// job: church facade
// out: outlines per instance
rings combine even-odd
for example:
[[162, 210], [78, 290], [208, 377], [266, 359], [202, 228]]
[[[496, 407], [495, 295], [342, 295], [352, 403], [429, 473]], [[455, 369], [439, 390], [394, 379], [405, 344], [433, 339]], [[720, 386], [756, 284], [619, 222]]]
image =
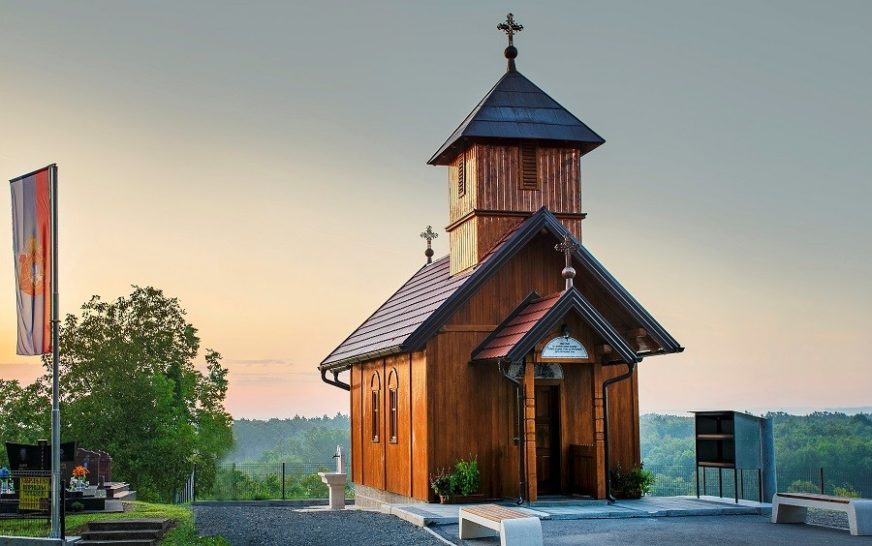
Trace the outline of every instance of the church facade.
[[509, 35], [508, 70], [428, 162], [447, 168], [450, 195], [448, 225], [450, 254], [425, 265], [324, 359], [319, 368], [323, 381], [349, 391], [351, 411], [351, 478], [356, 487], [356, 503], [366, 506], [388, 501], [438, 501], [428, 483], [431, 475], [463, 458], [476, 457], [481, 471], [480, 494], [489, 499], [513, 498], [534, 501], [543, 495], [579, 495], [608, 499], [610, 470], [640, 465], [637, 365], [646, 357], [683, 351], [681, 346], [582, 244], [581, 158], [605, 142], [601, 137], [516, 70], [512, 34], [522, 29], [510, 19], [499, 27]]

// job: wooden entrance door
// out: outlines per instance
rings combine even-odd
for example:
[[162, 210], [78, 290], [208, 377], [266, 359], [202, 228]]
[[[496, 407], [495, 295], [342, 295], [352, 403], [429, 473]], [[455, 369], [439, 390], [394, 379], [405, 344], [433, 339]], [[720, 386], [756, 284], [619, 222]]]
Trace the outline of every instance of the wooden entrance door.
[[535, 390], [536, 460], [538, 494], [559, 493], [560, 485], [560, 428], [559, 417], [560, 413], [559, 398], [559, 387], [555, 385], [543, 386], [536, 385]]

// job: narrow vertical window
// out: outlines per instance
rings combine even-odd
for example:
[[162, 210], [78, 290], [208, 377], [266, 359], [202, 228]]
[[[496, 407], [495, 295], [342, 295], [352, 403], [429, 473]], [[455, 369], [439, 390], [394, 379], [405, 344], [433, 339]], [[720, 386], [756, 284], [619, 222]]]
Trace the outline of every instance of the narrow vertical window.
[[398, 401], [397, 374], [396, 369], [393, 369], [390, 374], [388, 379], [389, 399], [389, 441], [392, 443], [397, 443], [398, 427]]
[[380, 422], [380, 382], [378, 373], [377, 372], [372, 376], [371, 383], [371, 434], [372, 442], [376, 443], [379, 442]]
[[466, 163], [465, 152], [461, 152], [459, 156], [458, 163], [458, 176], [457, 180], [458, 182], [458, 197], [462, 197], [465, 195], [466, 191], [465, 164]]
[[532, 143], [522, 143], [520, 147], [519, 184], [520, 189], [525, 190], [536, 190], [540, 189], [539, 185], [537, 167], [537, 146]]

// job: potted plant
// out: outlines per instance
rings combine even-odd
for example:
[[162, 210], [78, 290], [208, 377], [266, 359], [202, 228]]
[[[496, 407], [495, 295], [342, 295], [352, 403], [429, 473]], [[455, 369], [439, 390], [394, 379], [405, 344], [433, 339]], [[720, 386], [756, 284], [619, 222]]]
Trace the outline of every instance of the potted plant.
[[452, 474], [448, 472], [444, 468], [437, 471], [436, 474], [431, 474], [430, 479], [430, 485], [434, 492], [440, 499], [440, 503], [445, 504], [450, 502], [453, 495], [452, 480]]
[[650, 492], [655, 481], [654, 475], [640, 464], [629, 471], [624, 471], [619, 464], [611, 473], [611, 486], [613, 495], [617, 498], [624, 499], [637, 499]]

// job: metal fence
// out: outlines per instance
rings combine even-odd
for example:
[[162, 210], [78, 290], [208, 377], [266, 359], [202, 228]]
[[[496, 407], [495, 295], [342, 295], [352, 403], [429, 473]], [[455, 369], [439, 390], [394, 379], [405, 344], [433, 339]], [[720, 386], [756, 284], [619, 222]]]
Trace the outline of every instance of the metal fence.
[[[757, 470], [741, 470], [710, 468], [700, 468], [699, 483], [699, 491], [700, 495], [721, 496], [727, 498], [736, 498], [757, 501], [760, 497], [760, 479]], [[654, 475], [655, 481], [650, 495], [657, 496], [695, 496], [697, 492], [697, 474], [692, 462], [690, 466], [682, 465], [674, 465], [666, 467], [644, 467]]]
[[843, 468], [831, 467], [816, 467], [792, 472], [784, 472], [776, 468], [778, 491], [815, 493], [847, 497], [872, 498], [872, 473], [866, 472], [858, 472]]
[[[51, 510], [50, 482], [51, 474], [47, 471], [15, 471], [0, 490], [0, 535], [43, 538], [51, 536]], [[66, 498], [62, 495], [62, 507], [60, 520], [62, 537], [64, 532], [65, 514], [63, 507]], [[43, 497], [39, 496], [39, 491], [43, 491], [49, 496]]]
[[[800, 471], [785, 471], [776, 466], [777, 491], [782, 492], [806, 492], [851, 497], [872, 498], [872, 473], [852, 471], [851, 469], [818, 467]], [[710, 495], [734, 498], [737, 487], [740, 499], [758, 500], [760, 492], [759, 476], [756, 470], [735, 471], [728, 469], [706, 468], [700, 475], [700, 493]], [[690, 465], [672, 465], [656, 467], [646, 465], [645, 469], [651, 472], [655, 479], [651, 494], [655, 496], [696, 496], [696, 473], [692, 461]]]
[[[280, 463], [221, 463], [217, 470], [215, 482], [211, 491], [195, 490], [196, 500], [262, 500], [327, 498], [328, 494], [327, 486], [322, 482], [318, 472], [336, 472], [336, 463], [334, 459], [319, 463], [284, 462]], [[346, 487], [346, 496], [353, 496], [353, 490], [350, 482]]]

